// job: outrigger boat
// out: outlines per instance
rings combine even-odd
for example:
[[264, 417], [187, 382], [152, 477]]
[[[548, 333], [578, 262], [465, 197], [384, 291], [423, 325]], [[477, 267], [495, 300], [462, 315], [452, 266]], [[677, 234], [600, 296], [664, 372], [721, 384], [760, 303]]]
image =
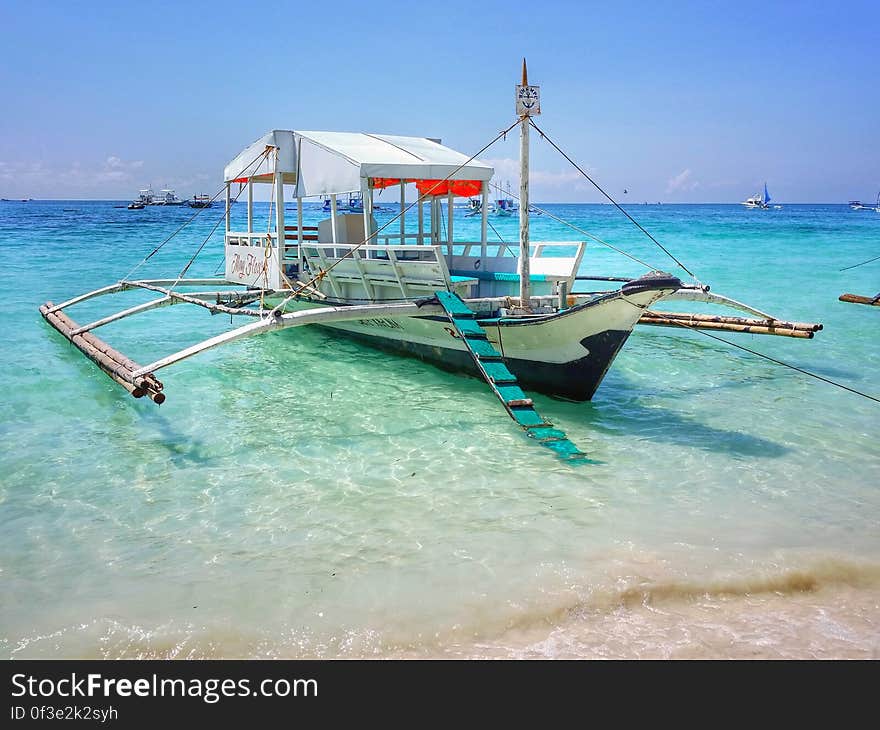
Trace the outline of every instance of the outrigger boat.
[[[822, 325], [783, 322], [753, 308], [711, 292], [701, 284], [686, 285], [669, 273], [654, 271], [635, 279], [579, 276], [585, 242], [530, 242], [528, 168], [529, 134], [539, 87], [528, 85], [524, 63], [515, 121], [492, 142], [519, 126], [521, 166], [519, 247], [487, 240], [488, 196], [494, 168], [428, 138], [344, 132], [272, 130], [246, 148], [225, 167], [225, 273], [223, 279], [185, 279], [140, 279], [129, 278], [57, 304], [48, 302], [39, 309], [47, 321], [135, 397], [147, 396], [159, 404], [166, 398], [157, 371], [214, 347], [272, 331], [313, 324], [391, 352], [422, 358], [443, 368], [483, 378], [508, 413], [529, 435], [567, 459], [583, 460], [586, 456], [535, 410], [527, 390], [578, 401], [589, 401], [637, 323], [693, 329], [720, 329], [810, 338]], [[249, 323], [141, 366], [93, 335], [100, 326], [155, 308], [181, 303], [252, 319]], [[157, 298], [81, 326], [67, 316], [67, 309], [89, 299], [133, 289], [156, 291]], [[654, 304], [675, 298], [725, 305], [751, 314], [752, 319], [649, 311]], [[453, 198], [480, 195], [481, 231], [479, 240], [456, 240]], [[255, 230], [253, 198], [255, 185], [271, 185], [275, 230]], [[373, 213], [374, 191], [399, 187], [401, 212], [379, 228]], [[229, 204], [235, 184], [247, 192], [247, 230], [233, 230]], [[303, 200], [329, 196], [330, 216], [315, 226], [303, 224]], [[619, 288], [593, 293], [573, 293], [576, 280], [618, 281]], [[359, 193], [364, 205], [361, 214], [339, 213], [337, 199]], [[289, 221], [283, 204], [288, 186], [297, 200], [296, 219]], [[407, 207], [405, 185], [414, 183], [421, 197]], [[414, 207], [418, 225], [405, 226]], [[441, 219], [443, 198], [447, 201], [445, 229]]]

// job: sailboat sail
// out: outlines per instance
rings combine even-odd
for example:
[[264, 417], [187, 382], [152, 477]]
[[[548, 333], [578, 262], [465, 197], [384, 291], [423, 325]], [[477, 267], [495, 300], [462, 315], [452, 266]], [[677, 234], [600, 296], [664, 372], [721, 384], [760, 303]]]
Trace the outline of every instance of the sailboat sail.
[[768, 192], [766, 183], [765, 181], [763, 199], [764, 204], [767, 204], [771, 199]]

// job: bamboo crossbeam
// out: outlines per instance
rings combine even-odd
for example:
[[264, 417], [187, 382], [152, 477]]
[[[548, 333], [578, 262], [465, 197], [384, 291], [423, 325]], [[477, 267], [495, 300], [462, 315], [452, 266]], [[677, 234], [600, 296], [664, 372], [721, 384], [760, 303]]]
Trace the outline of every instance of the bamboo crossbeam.
[[74, 345], [106, 374], [136, 398], [140, 398], [146, 395], [158, 404], [164, 402], [165, 396], [162, 392], [163, 384], [150, 374], [135, 375], [135, 371], [139, 370], [140, 366], [89, 332], [74, 334], [80, 327], [77, 323], [62, 312], [50, 301], [40, 307], [40, 311], [47, 322]]
[[752, 315], [757, 318], [768, 319], [774, 319], [771, 315], [755, 308], [726, 296], [711, 292], [706, 288], [683, 287], [663, 296], [661, 300], [668, 301], [673, 300], [698, 302], [708, 304], [714, 304], [742, 311]]
[[128, 288], [127, 284], [121, 282], [116, 284], [106, 286], [101, 288], [73, 298], [59, 304], [51, 306], [49, 313], [53, 313], [68, 307], [95, 297], [107, 294], [115, 293], [123, 291]]
[[848, 293], [844, 293], [839, 297], [839, 301], [851, 303], [862, 304], [870, 306], [880, 306], [880, 294], [874, 297], [867, 297]]
[[154, 362], [137, 370], [132, 374], [136, 377], [148, 374], [210, 349], [236, 340], [270, 331], [314, 324], [322, 324], [360, 319], [442, 315], [445, 311], [439, 304], [413, 303], [401, 303], [386, 305], [370, 305], [334, 307], [322, 307], [294, 312], [262, 319], [216, 336]]
[[81, 334], [92, 330], [117, 320], [142, 312], [152, 309], [164, 306], [172, 302], [170, 297], [166, 296], [159, 299], [144, 303], [116, 313], [82, 326], [72, 331], [70, 336]]
[[637, 324], [660, 326], [749, 333], [809, 339], [814, 338], [814, 333], [823, 327], [819, 323], [799, 323], [711, 315], [645, 311]]
[[[250, 310], [226, 306], [218, 303], [212, 303], [203, 301], [196, 295], [183, 294], [163, 287], [141, 281], [129, 282], [132, 287], [141, 288], [159, 292], [174, 299], [194, 304], [208, 309], [212, 311], [221, 312], [233, 315], [242, 315], [256, 317], [260, 317], [261, 313], [257, 310]], [[248, 296], [258, 296], [257, 293]], [[242, 294], [247, 294], [247, 292], [242, 292]]]
[[195, 278], [191, 279], [147, 279], [125, 282], [128, 284], [149, 284], [161, 286], [175, 285], [192, 286], [210, 286], [222, 284], [228, 285], [232, 283], [225, 279], [219, 278]]

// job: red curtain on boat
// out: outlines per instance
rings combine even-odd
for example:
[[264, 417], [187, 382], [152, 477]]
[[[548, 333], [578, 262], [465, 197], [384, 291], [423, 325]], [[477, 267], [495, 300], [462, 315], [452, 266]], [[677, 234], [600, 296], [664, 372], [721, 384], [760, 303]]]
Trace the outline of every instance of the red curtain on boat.
[[393, 185], [400, 185], [400, 179], [390, 178], [372, 178], [373, 188], [383, 189], [389, 187]]
[[453, 180], [449, 181], [427, 180], [415, 180], [415, 185], [420, 195], [446, 196], [451, 191], [455, 196], [464, 197], [470, 197], [480, 195], [482, 190], [482, 182], [475, 180]]
[[[420, 195], [446, 196], [449, 192], [451, 187], [452, 192], [455, 196], [468, 197], [479, 195], [482, 189], [482, 181], [468, 180], [441, 181], [437, 180], [407, 180], [414, 183]], [[381, 189], [400, 184], [401, 180], [396, 178], [372, 178], [372, 185], [374, 189]]]

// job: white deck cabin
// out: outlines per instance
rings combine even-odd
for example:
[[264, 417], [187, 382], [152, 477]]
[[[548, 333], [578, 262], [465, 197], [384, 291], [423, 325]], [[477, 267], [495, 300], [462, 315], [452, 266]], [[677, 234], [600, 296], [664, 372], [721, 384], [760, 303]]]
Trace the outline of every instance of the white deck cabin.
[[[451, 290], [465, 298], [515, 297], [519, 287], [517, 271], [518, 245], [487, 241], [488, 194], [493, 168], [428, 138], [356, 133], [272, 130], [244, 150], [225, 167], [226, 196], [225, 277], [229, 282], [278, 291], [292, 288], [296, 281], [307, 281], [333, 266], [320, 282], [320, 290], [330, 298], [349, 301], [410, 299], [427, 296], [436, 289]], [[584, 243], [535, 243], [530, 250], [531, 289], [534, 297], [563, 296], [571, 290], [584, 250]], [[482, 198], [481, 240], [455, 241], [453, 198], [477, 196]], [[400, 218], [378, 233], [373, 211], [375, 190], [399, 188]], [[275, 230], [256, 230], [253, 208], [253, 184], [271, 184]], [[247, 231], [231, 231], [230, 212], [231, 186], [236, 183], [247, 186]], [[315, 227], [303, 224], [303, 199], [324, 196], [330, 198], [330, 216]], [[362, 213], [338, 213], [337, 198], [346, 199], [359, 192], [364, 202]], [[406, 213], [405, 185], [413, 182], [421, 195], [430, 195]], [[296, 221], [285, 220], [285, 188], [292, 188], [297, 204]], [[417, 231], [406, 232], [406, 219], [415, 214], [418, 219]], [[442, 221], [442, 199], [447, 198], [447, 220]], [[365, 245], [368, 232], [375, 235]]]

